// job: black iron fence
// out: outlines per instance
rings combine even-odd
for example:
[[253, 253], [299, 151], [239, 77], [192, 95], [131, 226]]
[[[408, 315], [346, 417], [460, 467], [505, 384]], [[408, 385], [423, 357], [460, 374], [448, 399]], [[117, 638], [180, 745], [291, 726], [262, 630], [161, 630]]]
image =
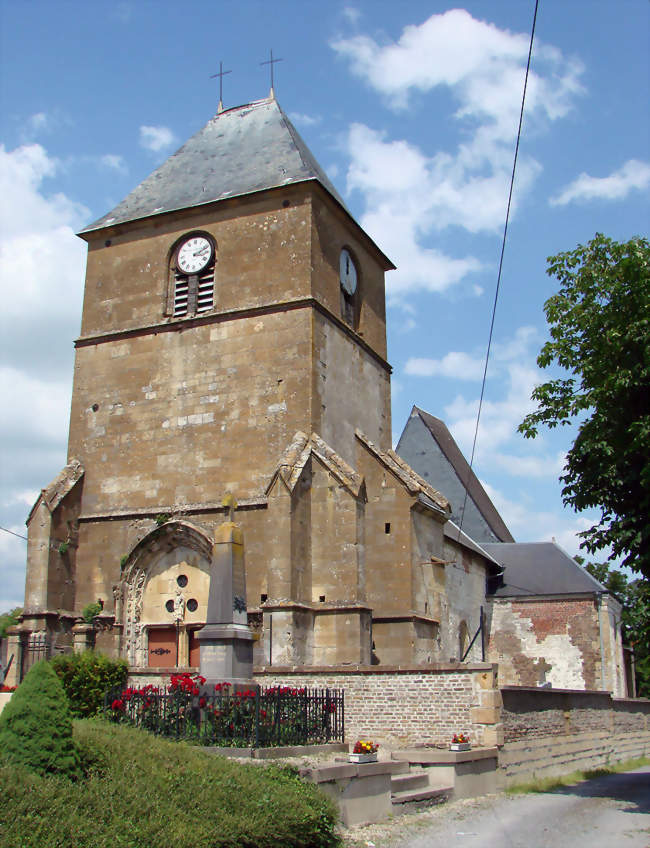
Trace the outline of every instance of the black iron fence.
[[172, 677], [172, 684], [165, 690], [148, 685], [141, 688], [114, 689], [105, 696], [104, 713], [110, 720], [146, 729], [161, 735], [206, 746], [258, 747], [313, 744], [344, 741], [344, 690], [322, 689], [311, 690], [278, 686], [235, 691], [227, 684], [219, 685], [217, 691], [208, 692], [197, 676], [179, 675]]
[[69, 653], [73, 650], [71, 644], [58, 644], [56, 633], [54, 636], [45, 631], [37, 631], [31, 633], [21, 641], [20, 650], [19, 679], [21, 683], [27, 673], [33, 665], [42, 660], [47, 660], [60, 653]]

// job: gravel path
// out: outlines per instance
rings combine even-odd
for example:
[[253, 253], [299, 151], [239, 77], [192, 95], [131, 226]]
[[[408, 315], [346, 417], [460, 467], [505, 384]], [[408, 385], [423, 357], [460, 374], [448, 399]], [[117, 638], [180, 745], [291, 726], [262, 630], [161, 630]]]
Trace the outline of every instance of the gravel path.
[[547, 793], [516, 795], [501, 794], [463, 800], [394, 818], [387, 823], [349, 829], [346, 833], [346, 847], [351, 848], [451, 848], [456, 845], [472, 848], [587, 848], [650, 848], [650, 766], [628, 772], [606, 776]]

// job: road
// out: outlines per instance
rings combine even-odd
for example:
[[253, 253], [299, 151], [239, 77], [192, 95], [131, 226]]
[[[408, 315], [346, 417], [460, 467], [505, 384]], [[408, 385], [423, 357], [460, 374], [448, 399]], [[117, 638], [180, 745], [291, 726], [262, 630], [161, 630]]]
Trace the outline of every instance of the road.
[[454, 803], [423, 813], [394, 820], [388, 830], [355, 834], [355, 845], [379, 848], [506, 848], [650, 848], [650, 767], [644, 767], [633, 771], [606, 776], [550, 792], [537, 794], [488, 796]]

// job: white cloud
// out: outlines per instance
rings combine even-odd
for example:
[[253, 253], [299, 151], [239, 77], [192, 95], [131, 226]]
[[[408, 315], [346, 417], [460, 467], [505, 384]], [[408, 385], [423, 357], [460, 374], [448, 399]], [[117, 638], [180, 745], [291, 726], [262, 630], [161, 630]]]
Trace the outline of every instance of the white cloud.
[[173, 133], [168, 127], [162, 126], [148, 126], [144, 125], [140, 127], [140, 146], [153, 152], [159, 152], [175, 143], [176, 139]]
[[[0, 318], [1, 357], [0, 362], [0, 392], [10, 413], [0, 417], [2, 525], [25, 535], [24, 521], [39, 488], [46, 485], [65, 463], [74, 338], [79, 330], [86, 247], [74, 233], [90, 217], [87, 209], [60, 193], [46, 194], [45, 184], [62, 166], [41, 146], [33, 143], [8, 152], [0, 146], [0, 192], [4, 201], [0, 206], [0, 286], [6, 294]], [[0, 544], [2, 555], [1, 606], [16, 606], [24, 588], [25, 542], [2, 532]]]
[[342, 11], [343, 16], [349, 23], [353, 25], [357, 23], [361, 17], [361, 11], [355, 7], [350, 6], [346, 6]]
[[[403, 109], [411, 106], [412, 96], [443, 88], [449, 90], [456, 102], [455, 123], [461, 132], [455, 152], [439, 150], [429, 154], [403, 140], [393, 140], [365, 125], [351, 125], [345, 144], [350, 160], [347, 183], [348, 190], [361, 192], [366, 207], [361, 223], [399, 267], [387, 280], [389, 298], [394, 302], [417, 290], [442, 291], [482, 268], [475, 256], [449, 257], [422, 244], [431, 232], [459, 226], [471, 233], [499, 233], [504, 221], [528, 47], [528, 35], [512, 33], [475, 19], [464, 10], [455, 10], [432, 16], [420, 26], [407, 26], [398, 41], [382, 45], [366, 34], [336, 40], [330, 46], [350, 63], [353, 71], [384, 96], [390, 108]], [[527, 100], [527, 120], [539, 123], [555, 120], [566, 114], [580, 89], [581, 65], [567, 60], [553, 47], [537, 44], [536, 55], [538, 71], [530, 76]], [[516, 212], [518, 199], [531, 187], [542, 167], [530, 157], [520, 155], [512, 213]]]
[[33, 115], [27, 120], [25, 128], [26, 131], [31, 134], [35, 134], [46, 130], [50, 124], [48, 117], [45, 112], [40, 112]]
[[[354, 72], [376, 90], [390, 98], [390, 105], [397, 109], [406, 107], [413, 92], [426, 92], [440, 86], [450, 87], [459, 104], [456, 117], [489, 118], [509, 140], [516, 129], [529, 41], [528, 35], [498, 29], [495, 25], [474, 19], [466, 10], [454, 9], [431, 17], [420, 25], [407, 25], [398, 41], [381, 46], [371, 37], [362, 35], [334, 40], [330, 46], [349, 61]], [[570, 109], [573, 96], [582, 90], [579, 78], [583, 68], [578, 62], [564, 60], [559, 50], [537, 42], [535, 63], [546, 72], [544, 77], [533, 71], [529, 80], [530, 95], [529, 108], [553, 119], [563, 116]]]
[[111, 154], [106, 154], [100, 157], [100, 163], [108, 168], [116, 171], [121, 174], [125, 174], [128, 172], [128, 168], [124, 159], [121, 155]]
[[582, 202], [595, 199], [612, 200], [620, 200], [627, 196], [631, 191], [647, 189], [650, 185], [650, 164], [634, 159], [630, 159], [623, 166], [605, 178], [593, 177], [583, 172], [563, 190], [557, 195], [549, 200], [550, 205], [565, 205], [575, 201]]
[[482, 485], [517, 541], [544, 542], [554, 541], [571, 556], [581, 553], [584, 557], [584, 551], [580, 551], [580, 538], [578, 534], [592, 526], [596, 518], [585, 515], [576, 515], [558, 510], [540, 510], [533, 493], [516, 501], [511, 500], [482, 479]]
[[314, 116], [301, 113], [293, 112], [289, 114], [290, 120], [299, 125], [308, 127], [317, 125], [322, 121], [322, 117], [319, 115]]
[[405, 365], [405, 374], [427, 377], [436, 376], [442, 376], [456, 379], [471, 380], [481, 379], [484, 367], [484, 362], [463, 352], [450, 352], [441, 359], [410, 358]]
[[[454, 379], [471, 380], [481, 380], [486, 366], [484, 354], [453, 351], [446, 354], [442, 359], [420, 358], [414, 357], [409, 359], [405, 366], [405, 372], [410, 375], [423, 377], [440, 376]], [[502, 342], [494, 342], [491, 349], [489, 375], [494, 376], [503, 371], [503, 363], [516, 362], [526, 357], [530, 358], [530, 347], [538, 338], [538, 332], [534, 327], [526, 326], [517, 329], [512, 339]]]

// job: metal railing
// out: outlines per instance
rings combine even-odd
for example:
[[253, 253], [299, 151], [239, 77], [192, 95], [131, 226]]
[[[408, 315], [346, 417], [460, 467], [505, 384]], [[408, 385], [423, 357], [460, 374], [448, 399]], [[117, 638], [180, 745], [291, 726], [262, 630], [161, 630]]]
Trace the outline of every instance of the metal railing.
[[167, 691], [150, 686], [138, 689], [117, 687], [105, 695], [104, 713], [111, 720], [149, 730], [157, 734], [206, 746], [261, 747], [314, 744], [344, 741], [344, 691], [331, 689], [306, 690], [289, 687], [266, 687], [230, 693], [227, 686], [219, 692], [204, 695], [201, 686], [187, 687], [178, 686]]

